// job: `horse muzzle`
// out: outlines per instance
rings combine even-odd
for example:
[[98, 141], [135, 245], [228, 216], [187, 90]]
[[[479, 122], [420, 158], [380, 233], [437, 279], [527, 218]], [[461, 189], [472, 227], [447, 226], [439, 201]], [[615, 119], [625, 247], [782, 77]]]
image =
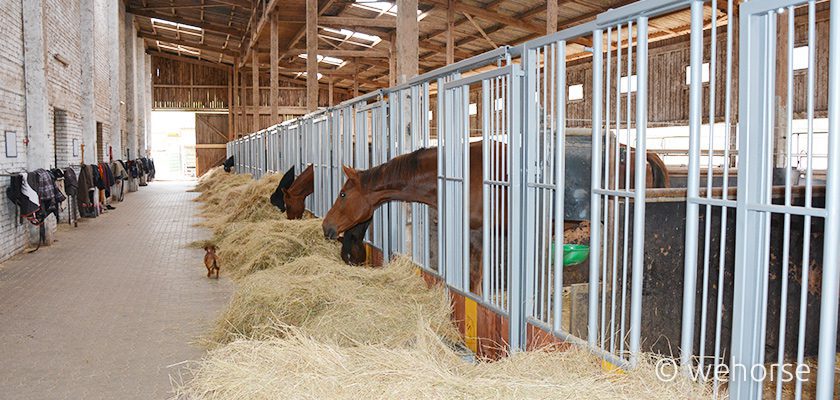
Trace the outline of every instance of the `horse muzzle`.
[[331, 240], [335, 240], [338, 238], [338, 234], [337, 230], [334, 226], [330, 226], [324, 225], [323, 228], [324, 234], [326, 239]]

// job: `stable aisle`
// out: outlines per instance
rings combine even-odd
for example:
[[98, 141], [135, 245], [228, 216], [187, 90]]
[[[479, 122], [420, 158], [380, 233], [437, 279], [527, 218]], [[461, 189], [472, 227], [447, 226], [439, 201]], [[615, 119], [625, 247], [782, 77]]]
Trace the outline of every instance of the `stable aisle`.
[[0, 399], [163, 399], [170, 395], [170, 375], [177, 375], [180, 367], [171, 365], [202, 356], [205, 350], [194, 342], [209, 326], [228, 300], [233, 288], [222, 267], [222, 280], [207, 279], [203, 262], [203, 250], [185, 247], [192, 241], [208, 237], [209, 230], [195, 227], [197, 203], [191, 201], [198, 194], [186, 192], [195, 182], [157, 182], [125, 196], [125, 202], [113, 204], [117, 209], [95, 219], [82, 221], [76, 229], [59, 228], [55, 243], [32, 254], [17, 255], [0, 266]]

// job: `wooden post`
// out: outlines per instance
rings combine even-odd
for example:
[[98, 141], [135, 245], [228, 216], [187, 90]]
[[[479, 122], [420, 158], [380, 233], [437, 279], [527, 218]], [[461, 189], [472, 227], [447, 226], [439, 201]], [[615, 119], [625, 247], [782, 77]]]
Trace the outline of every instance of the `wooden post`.
[[397, 76], [396, 83], [399, 84], [405, 82], [417, 75], [418, 68], [419, 64], [418, 60], [419, 54], [419, 38], [417, 14], [418, 6], [418, 0], [397, 0], [397, 4], [396, 51], [397, 57], [396, 68]]
[[318, 107], [318, 97], [319, 93], [318, 78], [318, 70], [317, 49], [318, 45], [317, 30], [318, 4], [318, 0], [306, 0], [306, 38], [307, 60], [307, 111], [315, 111]]
[[252, 132], [256, 132], [260, 129], [259, 118], [260, 99], [259, 80], [259, 62], [258, 53], [255, 49], [252, 53], [252, 112], [253, 116], [252, 127]]
[[775, 97], [776, 111], [774, 138], [774, 167], [780, 168], [785, 167], [787, 130], [787, 109], [790, 105], [787, 104], [787, 90], [788, 92], [787, 69], [788, 58], [787, 49], [788, 35], [793, 33], [788, 30], [788, 13], [782, 13], [777, 16], [777, 63], [778, 79], [776, 79]]
[[328, 83], [328, 103], [331, 108], [334, 104], [334, 79], [330, 79]]
[[[454, 36], [455, 20], [455, 0], [448, 0], [447, 9], [446, 49], [446, 63], [451, 64], [455, 62], [454, 56], [455, 44]], [[551, 1], [549, 0], [549, 4]]]
[[247, 105], [250, 101], [247, 97], [247, 82], [246, 73], [243, 74], [241, 70], [239, 75], [240, 79], [239, 85], [240, 91], [240, 97], [239, 101], [241, 118], [240, 119], [239, 134], [242, 135], [246, 134], [249, 129], [250, 131], [251, 125], [247, 123]]
[[548, 35], [557, 31], [558, 7], [558, 0], [547, 0], [546, 7], [547, 5], [546, 29]]
[[232, 140], [234, 136], [234, 108], [233, 103], [234, 99], [233, 82], [233, 76], [235, 68], [234, 66], [229, 72], [228, 77], [228, 92], [227, 96], [228, 116], [228, 141]]
[[390, 50], [389, 59], [389, 86], [396, 86], [396, 60], [397, 56], [396, 51], [396, 35], [392, 34], [390, 37], [390, 43], [389, 52]]
[[270, 40], [271, 44], [270, 55], [270, 94], [271, 122], [272, 124], [280, 122], [278, 110], [279, 80], [279, 28], [278, 13], [275, 12], [271, 18], [271, 25]]
[[358, 79], [359, 79], [358, 75], [359, 73], [358, 60], [354, 58], [353, 60], [354, 66], [353, 92], [353, 97], [355, 97], [359, 96], [359, 84]]
[[232, 139], [236, 138], [239, 131], [239, 125], [240, 120], [239, 116], [240, 108], [240, 100], [239, 81], [240, 77], [239, 70], [239, 57], [234, 58], [232, 85], [233, 89], [232, 109], [233, 113], [232, 114], [234, 121], [232, 130], [230, 133]]

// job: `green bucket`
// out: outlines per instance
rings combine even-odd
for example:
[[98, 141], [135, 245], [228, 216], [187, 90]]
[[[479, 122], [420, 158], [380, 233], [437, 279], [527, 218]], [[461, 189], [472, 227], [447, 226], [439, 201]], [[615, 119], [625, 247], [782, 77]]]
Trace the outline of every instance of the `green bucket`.
[[[572, 244], [563, 244], [563, 266], [572, 266], [580, 264], [587, 260], [590, 250], [588, 245]], [[554, 251], [555, 247], [552, 242], [551, 249], [551, 257], [554, 258]]]

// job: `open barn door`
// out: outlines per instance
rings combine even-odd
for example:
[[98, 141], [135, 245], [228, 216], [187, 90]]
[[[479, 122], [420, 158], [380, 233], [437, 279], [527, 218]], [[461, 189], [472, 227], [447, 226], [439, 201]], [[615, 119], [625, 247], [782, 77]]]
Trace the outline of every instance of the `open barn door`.
[[195, 113], [196, 153], [196, 172], [197, 176], [201, 176], [210, 169], [223, 163], [226, 157], [226, 144], [228, 140], [228, 114], [214, 113]]

